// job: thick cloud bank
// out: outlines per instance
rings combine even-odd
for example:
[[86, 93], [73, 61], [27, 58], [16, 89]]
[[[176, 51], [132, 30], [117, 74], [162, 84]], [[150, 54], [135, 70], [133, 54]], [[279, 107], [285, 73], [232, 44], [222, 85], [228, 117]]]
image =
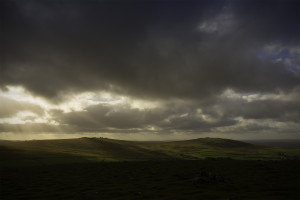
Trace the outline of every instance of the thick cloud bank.
[[[300, 101], [300, 5], [298, 1], [210, 1], [93, 1], [87, 0], [83, 1], [20, 1], [6, 0], [0, 2], [1, 31], [0, 106], [0, 132], [30, 131], [35, 132], [92, 132], [115, 133], [148, 133], [163, 134], [180, 133], [184, 134], [207, 133], [233, 133], [245, 135], [255, 133], [269, 133], [268, 137], [272, 138], [272, 133], [280, 133], [282, 137], [299, 137]], [[109, 98], [104, 98], [103, 94], [108, 94]]]

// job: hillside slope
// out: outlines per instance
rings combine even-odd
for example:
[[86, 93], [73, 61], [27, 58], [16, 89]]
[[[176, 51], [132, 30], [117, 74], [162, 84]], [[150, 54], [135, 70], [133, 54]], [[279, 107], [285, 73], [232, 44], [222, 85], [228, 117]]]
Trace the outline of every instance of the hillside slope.
[[0, 150], [1, 162], [27, 161], [37, 162], [41, 161], [54, 162], [58, 160], [69, 161], [80, 160], [109, 161], [132, 160], [182, 159], [203, 159], [207, 158], [212, 159], [216, 158], [223, 159], [241, 159], [245, 160], [260, 159], [276, 159], [295, 158], [300, 156], [300, 149], [291, 149], [273, 148], [250, 144], [243, 142], [232, 140], [216, 138], [203, 138], [183, 141], [165, 142], [142, 142], [115, 140], [103, 138], [80, 138], [78, 139], [44, 140], [18, 141], [0, 141]]

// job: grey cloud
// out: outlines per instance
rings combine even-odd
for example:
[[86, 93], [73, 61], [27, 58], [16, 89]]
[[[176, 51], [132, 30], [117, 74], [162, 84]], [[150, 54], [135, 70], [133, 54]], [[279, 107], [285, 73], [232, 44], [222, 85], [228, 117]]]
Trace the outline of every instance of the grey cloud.
[[197, 133], [202, 132], [210, 132], [212, 128], [221, 127], [231, 126], [237, 124], [237, 121], [232, 119], [224, 120], [218, 120], [214, 122], [210, 122], [205, 120], [205, 119], [194, 116], [187, 116], [183, 117], [179, 116], [177, 116], [161, 124], [161, 126], [165, 129], [173, 130], [190, 131]]
[[140, 110], [136, 108], [130, 108], [130, 105], [126, 104], [118, 105], [100, 105], [89, 106], [85, 111], [81, 111], [66, 113], [64, 113], [58, 110], [53, 110], [52, 112], [55, 120], [62, 124], [70, 125], [76, 127], [80, 130], [93, 131], [98, 131], [104, 129], [112, 128], [119, 129], [144, 128], [149, 125], [154, 125], [165, 117], [169, 114], [167, 110], [154, 109], [150, 109]]
[[[234, 127], [238, 130], [262, 130], [269, 127], [258, 123], [246, 125], [239, 129], [240, 123], [237, 118], [260, 121], [267, 119], [274, 122], [289, 123], [299, 123], [299, 95], [300, 75], [298, 59], [300, 40], [299, 2], [290, 0], [284, 1], [176, 1], [49, 1], [13, 1], [8, 0], [0, 2], [1, 28], [0, 87], [4, 88], [8, 85], [21, 85], [35, 94], [56, 103], [67, 99], [68, 94], [73, 93], [104, 90], [133, 98], [163, 101], [163, 105], [157, 108], [141, 110], [132, 108], [128, 105], [116, 105], [112, 106], [101, 104], [87, 107], [86, 110], [67, 113], [57, 110], [50, 113], [53, 119], [58, 122], [61, 129], [83, 131], [111, 131], [120, 130], [124, 132], [148, 130], [151, 125], [161, 132], [183, 131], [210, 132], [217, 128]], [[280, 91], [288, 96], [279, 99], [255, 99], [251, 102], [241, 99], [225, 99], [221, 94], [229, 88], [240, 94], [276, 94]], [[7, 116], [25, 109], [17, 106], [9, 111], [0, 108], [0, 115]], [[285, 49], [267, 54], [265, 47], [276, 43]], [[27, 105], [28, 109], [41, 113], [36, 107]], [[198, 108], [209, 120], [197, 113]], [[274, 61], [281, 58], [284, 62]], [[288, 63], [292, 61], [293, 69]]]
[[264, 119], [268, 118], [286, 121], [287, 120], [299, 121], [300, 117], [300, 103], [298, 102], [285, 102], [273, 100], [262, 100], [264, 101], [260, 101], [249, 103], [249, 105], [246, 105], [241, 114], [244, 118], [257, 119]]
[[86, 107], [84, 111], [73, 111], [65, 113], [61, 110], [50, 110], [51, 120], [57, 121], [58, 125], [40, 124], [27, 123], [22, 125], [17, 125], [1, 124], [1, 131], [19, 131], [23, 130], [36, 132], [44, 130], [50, 132], [92, 132], [115, 133], [137, 133], [154, 132], [160, 134], [179, 132], [192, 133], [227, 132], [235, 133], [239, 132], [243, 133], [272, 130], [276, 132], [281, 131], [295, 132], [298, 126], [292, 125], [299, 122], [299, 104], [296, 92], [288, 94], [289, 98], [282, 99], [282, 96], [276, 99], [267, 99], [263, 100], [255, 99], [251, 101], [241, 98], [233, 98], [220, 95], [214, 97], [207, 101], [200, 102], [196, 101], [169, 101], [161, 102], [158, 107], [142, 109], [132, 108], [130, 104], [125, 103], [117, 104], [113, 104], [103, 103]]
[[40, 106], [30, 103], [22, 101], [17, 101], [9, 98], [3, 97], [0, 96], [0, 119], [3, 118], [7, 118], [12, 117], [19, 112], [24, 111], [29, 111], [41, 116], [44, 114], [44, 110]]
[[[230, 126], [239, 126], [241, 122], [239, 122], [238, 117], [247, 120], [273, 120], [274, 123], [279, 122], [299, 122], [300, 112], [297, 96], [291, 95], [292, 99], [288, 100], [272, 99], [247, 101], [246, 99], [238, 98], [234, 99], [225, 97], [220, 95], [206, 102], [198, 102], [194, 101], [186, 102], [169, 101], [156, 108], [141, 109], [133, 108], [128, 104], [111, 105], [107, 104], [100, 104], [87, 107], [84, 111], [65, 113], [61, 111], [53, 111], [54, 118], [58, 123], [72, 126], [81, 131], [99, 131], [109, 129], [118, 129], [123, 130], [138, 129], [142, 129], [146, 130], [150, 127], [154, 127], [161, 132], [168, 131], [176, 131], [205, 132], [211, 132], [214, 128], [218, 128]], [[254, 130], [253, 127], [269, 129], [267, 125], [261, 125], [253, 123], [252, 125], [248, 125], [243, 129]]]
[[[299, 93], [297, 88], [294, 92], [288, 93], [283, 93], [271, 96], [265, 95], [258, 95], [252, 98], [245, 96], [241, 96], [241, 94], [235, 93], [238, 96], [232, 97], [224, 96], [224, 94], [211, 98], [204, 102], [200, 107], [202, 109], [202, 113], [218, 121], [224, 121], [231, 120], [236, 121], [236, 125], [239, 125], [238, 119], [249, 120], [256, 120], [255, 123], [257, 123], [259, 127], [263, 127], [259, 123], [260, 121], [269, 120], [273, 121], [275, 123], [279, 122], [282, 123], [299, 123], [300, 115], [300, 110]], [[246, 127], [250, 129], [250, 125]], [[267, 127], [264, 128], [268, 129]]]
[[[275, 40], [284, 43], [288, 43], [292, 40], [299, 43], [299, 35], [290, 33], [299, 33], [299, 22], [293, 18], [298, 5], [291, 1], [284, 6], [282, 11], [278, 13], [277, 6], [283, 1], [276, 1], [274, 8], [267, 2], [246, 2], [250, 7], [249, 11], [241, 12], [245, 6], [235, 2], [223, 3], [219, 1], [156, 2], [140, 2], [134, 1], [119, 3], [95, 1], [87, 3], [83, 1], [66, 2], [56, 1], [4, 1], [3, 6], [3, 38], [3, 64], [1, 68], [0, 85], [15, 84], [20, 84], [39, 95], [49, 98], [55, 98], [66, 91], [82, 91], [103, 89], [145, 98], [201, 98], [218, 93], [229, 87], [242, 91], [273, 91], [279, 88], [290, 89], [300, 84], [299, 76], [285, 68], [283, 64], [258, 59], [256, 50]], [[233, 17], [237, 19], [235, 31], [225, 35], [219, 35], [203, 33], [196, 28], [202, 23], [221, 15], [229, 9], [223, 9], [227, 6], [232, 7], [229, 11], [233, 13]]]
[[58, 123], [70, 126], [81, 131], [103, 131], [111, 129], [127, 130], [136, 129], [141, 129], [145, 131], [152, 130], [148, 128], [156, 128], [160, 133], [167, 132], [177, 131], [210, 132], [210, 128], [228, 126], [236, 124], [236, 120], [230, 119], [217, 119], [216, 121], [212, 122], [206, 120], [197, 114], [197, 105], [193, 104], [188, 104], [174, 103], [165, 103], [160, 107], [144, 109], [130, 108], [130, 105], [125, 104], [119, 105], [94, 105], [89, 107], [84, 111], [80, 111], [67, 113], [57, 110], [52, 111], [54, 118]]
[[[294, 99], [293, 101], [277, 100], [272, 99], [262, 100], [256, 100], [249, 102], [245, 100], [240, 99], [238, 100], [220, 100], [218, 103], [217, 110], [222, 112], [222, 117], [227, 118], [242, 117], [245, 119], [273, 119], [277, 121], [292, 121], [296, 122], [299, 121], [300, 115], [300, 103], [298, 99]], [[212, 110], [209, 112], [213, 112], [216, 110]]]

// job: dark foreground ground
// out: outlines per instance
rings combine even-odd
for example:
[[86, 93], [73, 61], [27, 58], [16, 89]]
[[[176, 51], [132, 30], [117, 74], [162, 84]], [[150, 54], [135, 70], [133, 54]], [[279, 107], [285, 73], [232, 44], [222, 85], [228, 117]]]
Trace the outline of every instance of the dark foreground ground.
[[66, 164], [52, 164], [36, 166], [27, 166], [1, 167], [1, 174], [0, 199], [4, 200], [9, 199], [13, 200], [22, 199], [95, 199], [99, 200], [120, 199], [164, 199], [172, 200], [213, 199], [228, 200], [249, 199], [274, 200], [278, 199], [291, 200], [300, 199], [300, 181], [299, 176], [300, 160], [266, 161], [224, 160], [176, 160], [173, 161], [106, 162]]

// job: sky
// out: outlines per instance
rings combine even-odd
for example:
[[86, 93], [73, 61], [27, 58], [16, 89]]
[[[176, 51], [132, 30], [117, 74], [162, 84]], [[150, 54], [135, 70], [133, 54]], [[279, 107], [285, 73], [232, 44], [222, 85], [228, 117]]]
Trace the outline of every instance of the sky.
[[0, 0], [0, 139], [39, 139], [89, 137], [104, 137], [133, 140], [173, 140], [203, 137], [216, 137], [238, 139], [300, 139], [300, 2], [288, 0], [201, 0], [196, 1], [96, 0]]

